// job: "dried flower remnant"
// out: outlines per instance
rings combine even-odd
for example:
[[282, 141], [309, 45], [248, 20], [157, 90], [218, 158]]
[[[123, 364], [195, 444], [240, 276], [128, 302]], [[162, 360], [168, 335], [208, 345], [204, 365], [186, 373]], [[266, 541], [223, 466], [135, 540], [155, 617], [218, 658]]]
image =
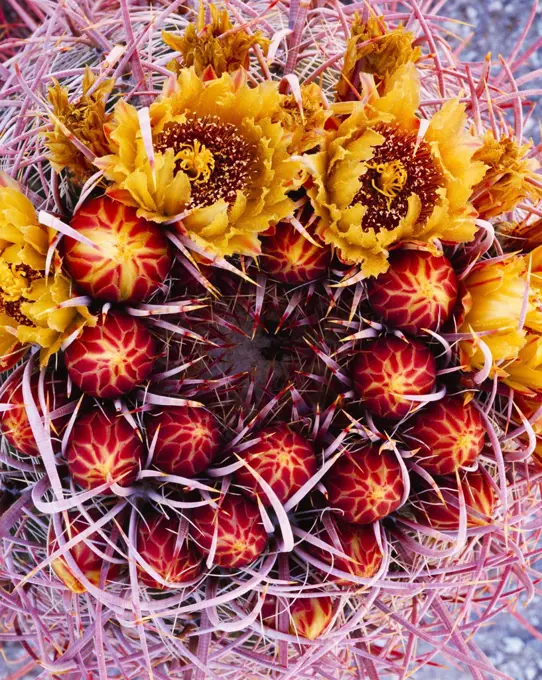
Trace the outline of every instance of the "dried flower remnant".
[[255, 255], [261, 251], [258, 235], [293, 212], [293, 201], [286, 195], [297, 184], [300, 166], [286, 151], [290, 140], [279, 123], [273, 121], [282, 99], [277, 84], [270, 81], [249, 88], [242, 73], [204, 82], [191, 68], [182, 70], [175, 84], [166, 84], [163, 94], [150, 107], [150, 123], [154, 149], [153, 164], [146, 154], [137, 109], [123, 101], [117, 105], [108, 135], [113, 153], [96, 161], [112, 184], [107, 193], [114, 199], [138, 209], [138, 216], [161, 222], [183, 213], [183, 221], [176, 226], [199, 245], [221, 256], [238, 253]]
[[340, 258], [346, 263], [359, 264], [365, 277], [376, 276], [388, 269], [388, 249], [397, 243], [412, 240], [427, 242], [439, 239], [453, 244], [472, 240], [477, 230], [475, 219], [477, 214], [470, 202], [472, 187], [481, 180], [485, 172], [484, 164], [472, 158], [480, 143], [466, 128], [467, 120], [464, 107], [456, 100], [448, 100], [428, 123], [423, 139], [419, 136], [420, 122], [417, 116], [419, 101], [419, 80], [414, 64], [408, 62], [388, 79], [381, 95], [375, 96], [368, 107], [355, 102], [351, 115], [342, 122], [337, 131], [329, 134], [320, 152], [303, 157], [305, 167], [313, 181], [307, 192], [320, 219], [315, 233], [336, 249]]
[[421, 51], [418, 47], [414, 47], [415, 36], [400, 25], [395, 29], [389, 30], [384, 20], [373, 16], [364, 22], [356, 12], [347, 43], [343, 67], [340, 79], [337, 85], [337, 99], [341, 101], [357, 99], [361, 91], [359, 77], [360, 73], [373, 74], [376, 85], [383, 83], [398, 69], [409, 62], [415, 63], [421, 58]]
[[[249, 69], [250, 52], [253, 47], [259, 45], [265, 56], [270, 41], [262, 35], [260, 30], [251, 35], [241, 26], [236, 28], [232, 23], [227, 10], [220, 10], [213, 4], [207, 5], [210, 16], [210, 22], [206, 23], [206, 2], [201, 2], [196, 23], [189, 23], [183, 36], [164, 31], [162, 33], [163, 40], [170, 48], [181, 53], [184, 67], [193, 67], [198, 76], [203, 76], [207, 79], [220, 77], [224, 73], [232, 73], [240, 68]], [[178, 73], [180, 69], [177, 61], [173, 60], [168, 66], [172, 70]]]
[[519, 392], [525, 392], [531, 394], [535, 392], [539, 394], [542, 393], [542, 335], [539, 333], [527, 333], [524, 346], [518, 352], [517, 359], [504, 368], [507, 374], [503, 381]]
[[71, 141], [71, 135], [81, 142], [94, 156], [99, 157], [109, 154], [109, 148], [103, 127], [110, 117], [105, 111], [106, 103], [114, 84], [112, 80], [105, 80], [96, 86], [97, 77], [87, 66], [82, 84], [82, 95], [75, 101], [70, 101], [68, 90], [53, 79], [53, 86], [49, 88], [48, 99], [53, 109], [49, 116], [54, 130], [44, 133], [50, 163], [58, 173], [66, 168], [75, 181], [82, 182], [97, 170], [90, 161]]
[[293, 93], [286, 95], [282, 100], [276, 118], [287, 132], [291, 139], [288, 149], [292, 153], [302, 153], [319, 148], [326, 133], [326, 123], [333, 113], [331, 108], [326, 107], [325, 96], [318, 84], [314, 83], [300, 85], [301, 100]]
[[499, 239], [506, 251], [512, 251], [521, 250], [526, 253], [530, 252], [542, 244], [542, 218], [533, 220], [529, 218], [518, 222], [499, 222], [495, 224], [495, 229]]
[[537, 204], [542, 198], [542, 175], [539, 171], [541, 166], [537, 159], [528, 155], [533, 143], [520, 144], [514, 137], [506, 136], [496, 139], [492, 131], [488, 131], [485, 135], [482, 147], [476, 152], [473, 159], [484, 163], [488, 169], [484, 178], [473, 190], [474, 195], [473, 204], [483, 218], [488, 219], [513, 210], [520, 202], [528, 199]]

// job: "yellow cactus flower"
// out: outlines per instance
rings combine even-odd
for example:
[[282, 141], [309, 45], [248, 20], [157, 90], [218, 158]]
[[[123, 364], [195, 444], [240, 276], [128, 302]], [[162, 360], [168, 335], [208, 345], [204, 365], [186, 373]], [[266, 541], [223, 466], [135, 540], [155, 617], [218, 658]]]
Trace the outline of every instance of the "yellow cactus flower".
[[273, 122], [282, 100], [275, 83], [268, 81], [249, 88], [241, 70], [233, 76], [224, 73], [220, 79], [202, 81], [192, 68], [182, 70], [177, 81], [166, 83], [163, 94], [150, 106], [150, 131], [152, 135], [153, 159], [148, 158], [144, 138], [136, 108], [122, 101], [118, 104], [108, 133], [113, 154], [96, 160], [107, 178], [115, 184], [106, 191], [113, 198], [138, 209], [138, 215], [160, 223], [183, 214], [177, 227], [201, 246], [221, 256], [239, 253], [257, 255], [260, 251], [259, 234], [292, 213], [293, 203], [286, 193], [295, 187], [301, 164], [288, 154], [289, 137], [278, 122]]
[[14, 263], [34, 269], [43, 269], [45, 265], [45, 258], [49, 243], [49, 239], [47, 229], [39, 225], [34, 207], [29, 199], [20, 192], [18, 184], [4, 173], [0, 173], [0, 253]]
[[482, 182], [474, 188], [475, 198], [473, 202], [480, 215], [486, 219], [497, 216], [512, 210], [523, 200], [528, 199], [538, 203], [542, 198], [542, 176], [539, 172], [541, 166], [537, 159], [528, 156], [532, 143], [520, 144], [511, 137], [494, 138], [493, 132], [489, 131], [485, 134], [483, 146], [474, 154], [474, 159], [482, 162], [489, 168]]
[[[490, 349], [495, 362], [508, 362], [515, 359], [525, 342], [526, 328], [520, 328], [521, 310], [528, 286], [526, 261], [520, 256], [511, 256], [504, 261], [481, 263], [465, 280], [467, 294], [463, 302], [465, 310], [464, 320], [458, 331], [462, 333], [492, 333], [480, 337]], [[484, 357], [475, 340], [461, 343], [461, 349], [465, 355], [463, 361], [467, 360], [469, 365], [474, 368], [481, 368], [484, 363]]]
[[531, 333], [527, 333], [525, 344], [518, 353], [517, 359], [504, 368], [508, 374], [505, 382], [519, 392], [542, 392], [542, 336]]
[[54, 258], [52, 275], [45, 276], [45, 262], [49, 241], [48, 230], [39, 225], [35, 211], [31, 203], [15, 186], [13, 182], [7, 182], [3, 176], [0, 190], [0, 360], [16, 352], [20, 345], [36, 344], [41, 347], [41, 361], [44, 366], [51, 355], [57, 351], [65, 338], [86, 324], [94, 324], [95, 320], [84, 305], [65, 307], [60, 306], [72, 297], [71, 282], [62, 272], [59, 258]]
[[275, 119], [280, 122], [291, 138], [288, 149], [290, 153], [303, 153], [319, 147], [324, 139], [326, 121], [332, 116], [332, 111], [325, 106], [324, 96], [320, 87], [315, 83], [301, 84], [301, 102], [298, 101], [294, 94], [290, 94], [283, 99]]
[[[227, 10], [220, 11], [212, 4], [208, 5], [210, 16], [210, 23], [205, 22], [205, 4], [201, 2], [196, 23], [189, 23], [183, 36], [164, 31], [162, 33], [163, 40], [170, 48], [181, 53], [184, 67], [194, 67], [196, 74], [200, 76], [205, 73], [209, 76], [219, 77], [224, 73], [231, 73], [241, 68], [249, 69], [250, 50], [258, 44], [266, 55], [270, 40], [264, 38], [260, 30], [250, 36], [242, 27], [235, 28], [231, 22]], [[180, 71], [176, 61], [169, 65], [176, 72]]]
[[381, 95], [376, 94], [368, 105], [353, 103], [352, 112], [341, 124], [336, 132], [328, 133], [320, 153], [303, 156], [303, 162], [312, 179], [308, 192], [316, 212], [320, 218], [317, 232], [323, 241], [334, 246], [343, 262], [360, 264], [363, 276], [376, 276], [388, 269], [388, 249], [399, 242], [414, 240], [429, 243], [436, 238], [453, 244], [473, 240], [477, 228], [475, 223], [476, 213], [469, 201], [473, 186], [481, 180], [485, 172], [485, 164], [471, 159], [479, 145], [478, 139], [465, 130], [467, 120], [463, 106], [457, 100], [450, 100], [429, 120], [424, 135], [420, 134], [420, 121], [416, 114], [419, 103], [419, 83], [415, 64], [407, 63], [390, 77]]
[[70, 102], [67, 88], [61, 87], [57, 81], [53, 80], [53, 86], [48, 91], [48, 98], [53, 110], [50, 117], [54, 129], [44, 134], [48, 151], [48, 157], [54, 169], [58, 172], [67, 169], [79, 182], [87, 179], [96, 169], [89, 160], [71, 141], [75, 137], [94, 154], [99, 157], [110, 153], [104, 130], [104, 125], [109, 117], [105, 110], [106, 101], [113, 87], [113, 80], [107, 80], [98, 85], [94, 91], [90, 92], [96, 81], [96, 77], [87, 66], [82, 83], [83, 94], [76, 102]]
[[486, 344], [490, 351], [493, 359], [490, 375], [499, 377], [508, 385], [521, 392], [542, 391], [542, 246], [528, 255], [512, 255], [503, 260], [479, 264], [465, 280], [467, 293], [463, 301], [465, 313], [460, 332], [473, 334], [473, 339], [460, 342], [461, 360], [464, 365], [476, 370], [484, 367], [485, 361], [477, 336]]
[[352, 25], [349, 39], [347, 43], [341, 76], [337, 85], [337, 99], [342, 101], [356, 98], [359, 91], [359, 73], [364, 72], [373, 75], [377, 84], [385, 81], [402, 66], [410, 62], [415, 63], [421, 58], [421, 52], [419, 48], [412, 45], [416, 37], [401, 26], [389, 31], [383, 19], [372, 16], [364, 23], [356, 12]]

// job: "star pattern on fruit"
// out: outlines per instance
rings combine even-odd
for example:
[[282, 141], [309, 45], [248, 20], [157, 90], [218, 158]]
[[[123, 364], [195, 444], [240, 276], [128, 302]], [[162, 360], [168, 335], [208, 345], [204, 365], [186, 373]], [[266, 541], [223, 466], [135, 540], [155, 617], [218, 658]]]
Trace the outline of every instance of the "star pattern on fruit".
[[114, 311], [106, 315], [95, 327], [85, 329], [80, 337], [70, 344], [65, 353], [66, 366], [71, 380], [84, 392], [93, 397], [113, 398], [129, 392], [148, 377], [157, 354], [156, 343], [152, 335], [142, 322], [124, 313]]
[[262, 245], [261, 263], [266, 272], [274, 279], [282, 283], [293, 285], [309, 282], [324, 277], [327, 271], [331, 260], [329, 249], [312, 238], [312, 241], [305, 235], [296, 230], [293, 226], [286, 223], [276, 225], [275, 232], [272, 236], [266, 236]]
[[431, 474], [444, 475], [453, 473], [460, 468], [472, 466], [483, 449], [486, 434], [481, 415], [472, 402], [467, 403], [459, 396], [445, 398], [428, 405], [426, 409], [417, 416], [411, 424], [410, 438], [414, 449], [417, 443], [420, 447], [416, 457], [420, 465]]
[[[438, 530], [447, 531], [458, 531], [460, 524], [460, 505], [457, 478], [453, 477], [439, 478], [440, 495], [431, 487], [424, 488], [413, 497], [411, 505], [416, 518], [419, 523]], [[467, 518], [467, 528], [487, 525], [491, 520], [496, 509], [497, 501], [495, 490], [487, 473], [479, 471], [463, 473], [460, 482], [466, 508]]]
[[380, 451], [374, 446], [365, 446], [360, 448], [346, 451], [325, 478], [325, 483], [329, 496], [329, 501], [333, 510], [346, 521], [356, 524], [368, 524], [388, 515], [400, 506], [404, 489], [404, 483], [400, 465], [394, 453], [387, 451]]
[[144, 461], [144, 447], [139, 435], [121, 414], [97, 410], [80, 416], [76, 420], [70, 436], [65, 454], [70, 473], [74, 481], [83, 488], [93, 489], [108, 481], [113, 481], [122, 486], [129, 486], [136, 479]]
[[356, 356], [353, 369], [354, 386], [362, 404], [377, 416], [386, 419], [401, 419], [417, 406], [416, 402], [408, 399], [409, 395], [423, 395], [431, 393], [436, 383], [436, 362], [430, 350], [420, 342], [410, 339], [401, 339], [394, 336], [387, 336], [366, 344]]
[[[189, 583], [198, 577], [202, 572], [201, 559], [196, 553], [193, 546], [189, 543], [187, 537], [181, 543], [178, 539], [180, 528], [179, 520], [154, 512], [141, 518], [138, 525], [137, 548], [141, 557], [163, 580], [173, 584]], [[151, 588], [164, 589], [164, 585], [152, 577], [142, 566], [138, 564], [138, 572], [140, 581]]]
[[204, 471], [211, 463], [219, 451], [221, 440], [221, 436], [219, 426], [214, 416], [203, 408], [181, 407], [174, 407], [149, 416], [147, 420], [147, 436], [150, 444], [156, 435], [156, 441], [153, 458], [153, 465], [164, 472], [187, 477], [192, 477]]
[[210, 505], [194, 509], [193, 518], [195, 527], [194, 540], [197, 548], [205, 554], [211, 549], [215, 532], [217, 532], [216, 550], [213, 561], [215, 565], [231, 569], [247, 566], [263, 553], [267, 544], [267, 536], [261, 521], [261, 517], [257, 505], [246, 500], [242, 496], [230, 494], [223, 498], [218, 507], [213, 509]]
[[[254, 434], [260, 440], [242, 452], [242, 458], [262, 479], [270, 485], [280, 502], [284, 503], [309, 480], [317, 470], [317, 460], [313, 449], [309, 441], [283, 423], [262, 430]], [[248, 491], [251, 495], [258, 496], [264, 505], [270, 505], [270, 502], [254, 475], [246, 467], [242, 467], [235, 472], [236, 483]]]
[[[372, 525], [355, 525], [336, 519], [333, 523], [334, 534], [332, 537], [324, 527], [318, 536], [336, 550], [340, 550], [347, 557], [343, 557], [325, 549], [307, 543], [307, 550], [312, 554], [331, 568], [362, 578], [372, 578], [378, 571], [382, 563], [383, 555], [375, 534], [375, 530]], [[349, 586], [353, 582], [346, 577], [337, 577], [330, 570], [326, 572], [330, 581], [343, 585]], [[334, 540], [335, 536], [339, 540], [337, 545]]]
[[69, 272], [83, 290], [94, 298], [114, 302], [127, 301], [134, 302], [147, 300], [159, 289], [168, 274], [172, 260], [167, 240], [157, 225], [138, 217], [135, 209], [105, 197], [92, 199], [84, 204], [71, 221], [70, 226], [81, 236], [89, 240], [92, 244], [68, 237], [64, 241], [65, 262]]
[[388, 324], [414, 336], [428, 329], [436, 331], [449, 319], [455, 306], [458, 293], [458, 282], [453, 267], [444, 255], [435, 255], [427, 251], [413, 250], [400, 250], [390, 256], [390, 267], [387, 272], [369, 281], [369, 302], [374, 311]]

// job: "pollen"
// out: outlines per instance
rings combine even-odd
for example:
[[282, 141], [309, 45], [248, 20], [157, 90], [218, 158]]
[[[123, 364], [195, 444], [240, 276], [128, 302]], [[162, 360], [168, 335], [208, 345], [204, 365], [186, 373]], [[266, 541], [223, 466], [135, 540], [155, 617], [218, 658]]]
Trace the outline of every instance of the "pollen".
[[33, 326], [32, 322], [21, 312], [21, 304], [27, 301], [25, 295], [28, 291], [30, 285], [36, 278], [40, 278], [41, 274], [26, 265], [9, 265], [4, 261], [0, 261], [0, 313], [4, 313], [20, 325]]
[[192, 116], [182, 123], [169, 123], [155, 140], [155, 150], [163, 152], [169, 148], [175, 149], [177, 160], [177, 172], [182, 171], [187, 174], [191, 182], [192, 193], [189, 208], [206, 207], [221, 199], [230, 204], [234, 204], [238, 191], [246, 190], [257, 169], [257, 160], [256, 145], [245, 139], [238, 128], [233, 124], [224, 122], [216, 116]]
[[28, 287], [28, 281], [26, 277], [26, 273], [23, 269], [20, 273], [14, 265], [10, 265], [2, 261], [0, 264], [0, 282], [1, 294], [4, 301], [9, 302], [17, 301], [21, 298]]
[[178, 152], [178, 157], [181, 161], [181, 167], [189, 176], [193, 182], [197, 183], [207, 182], [212, 174], [215, 163], [213, 154], [197, 139], [187, 145]]
[[402, 191], [408, 178], [407, 172], [402, 161], [396, 160], [394, 161], [368, 166], [374, 169], [380, 176], [377, 181], [373, 180], [373, 188], [387, 198], [388, 210], [391, 210], [391, 205], [396, 196]]
[[384, 137], [384, 142], [374, 150], [374, 155], [367, 167], [366, 173], [360, 177], [361, 186], [352, 203], [362, 203], [368, 207], [362, 221], [362, 229], [372, 229], [376, 232], [395, 229], [408, 212], [408, 198], [415, 193], [422, 203], [418, 223], [424, 224], [431, 214], [438, 200], [438, 191], [443, 185], [442, 173], [433, 160], [429, 144], [423, 141], [419, 142], [414, 134], [406, 133], [397, 127], [381, 123], [373, 128]]

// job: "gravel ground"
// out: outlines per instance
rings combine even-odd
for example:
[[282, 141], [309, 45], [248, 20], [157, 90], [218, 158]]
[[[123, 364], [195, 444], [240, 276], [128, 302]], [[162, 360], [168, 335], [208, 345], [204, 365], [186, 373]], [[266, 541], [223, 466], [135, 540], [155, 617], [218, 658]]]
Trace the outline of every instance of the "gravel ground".
[[[475, 639], [477, 644], [499, 671], [505, 673], [513, 680], [542, 680], [542, 642], [533, 636], [509, 613], [496, 618], [493, 625], [479, 631]], [[468, 672], [449, 667], [449, 661], [443, 661], [449, 668], [442, 670], [437, 670], [430, 668], [424, 669], [415, 674], [415, 680], [472, 680], [472, 675]], [[525, 617], [534, 628], [541, 630], [542, 622], [542, 598], [536, 598], [526, 609], [519, 605], [518, 612]]]
[[[476, 32], [475, 36], [463, 53], [463, 59], [468, 60], [476, 60], [484, 57], [489, 50], [495, 58], [499, 53], [506, 57], [512, 52], [527, 20], [534, 3], [529, 0], [447, 0], [440, 13], [463, 21], [476, 27]], [[538, 7], [536, 18], [529, 34], [529, 43], [535, 41], [537, 37], [542, 36], [542, 9]], [[532, 70], [542, 67], [542, 51], [538, 50], [531, 56], [528, 67]], [[470, 33], [473, 29], [467, 26], [460, 27], [456, 30], [463, 35]]]
[[[532, 0], [448, 0], [441, 12], [477, 27], [476, 33], [463, 53], [463, 58], [468, 61], [482, 59], [489, 50], [495, 56], [501, 54], [506, 57], [511, 53], [521, 33], [532, 6]], [[495, 620], [495, 624], [479, 632], [476, 639], [478, 645], [501, 672], [505, 673], [513, 680], [542, 680], [542, 642], [530, 635], [512, 615], [502, 615]], [[470, 673], [450, 668], [443, 670], [429, 669], [421, 671], [415, 676], [416, 680], [466, 680], [472, 678]], [[534, 628], [542, 630], [542, 599], [538, 598], [525, 610], [520, 606], [520, 613], [527, 618]], [[10, 662], [7, 666], [0, 656], [0, 680], [14, 672], [18, 666], [16, 660], [21, 658], [19, 650], [6, 646], [3, 650]], [[530, 35], [530, 42], [542, 35], [542, 10], [540, 7]], [[531, 71], [542, 67], [542, 49], [532, 54], [526, 68]], [[473, 31], [470, 26], [456, 25], [457, 34], [466, 35]], [[539, 117], [531, 124], [530, 132], [536, 135]], [[20, 675], [21, 680], [32, 678], [36, 674]]]
[[[480, 61], [489, 51], [495, 60], [500, 55], [507, 58], [513, 53], [536, 0], [447, 0], [439, 13], [465, 22], [465, 25], [457, 24], [453, 31], [462, 37], [470, 35], [475, 28], [475, 33], [461, 55], [463, 61]], [[542, 36], [542, 5], [537, 8], [534, 21], [524, 45], [529, 46]], [[516, 74], [522, 75], [542, 68], [542, 50], [538, 48]], [[540, 109], [538, 115], [532, 116], [525, 126], [526, 135], [532, 136], [536, 143], [540, 141]], [[541, 76], [524, 87], [540, 88], [542, 84]], [[542, 98], [538, 97], [538, 109]]]

